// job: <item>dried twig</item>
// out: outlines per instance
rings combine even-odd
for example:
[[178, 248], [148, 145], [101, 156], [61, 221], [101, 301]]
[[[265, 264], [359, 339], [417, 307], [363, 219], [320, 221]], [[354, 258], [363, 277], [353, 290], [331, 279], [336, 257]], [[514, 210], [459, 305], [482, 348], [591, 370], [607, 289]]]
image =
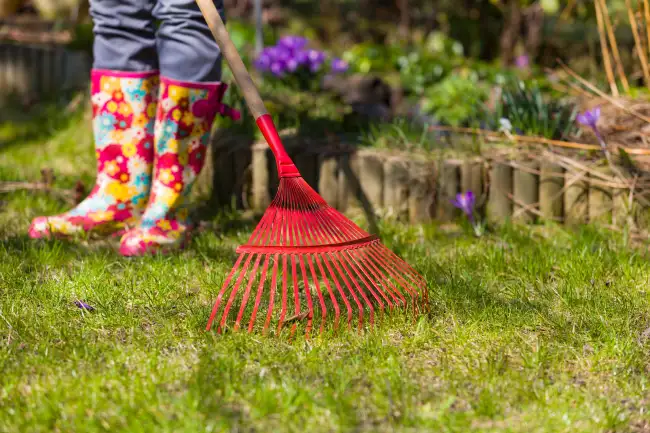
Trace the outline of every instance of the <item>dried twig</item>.
[[650, 87], [650, 69], [648, 65], [646, 54], [643, 50], [640, 37], [635, 15], [634, 9], [632, 8], [630, 0], [625, 0], [631, 27], [639, 60], [641, 64], [643, 72], [646, 85]]
[[600, 2], [600, 8], [602, 13], [603, 19], [611, 47], [613, 56], [616, 63], [617, 72], [619, 76], [625, 92], [629, 92], [629, 85], [620, 56], [615, 35], [611, 21], [607, 5], [605, 0], [596, 0]]
[[594, 85], [585, 79], [581, 77], [565, 64], [562, 60], [558, 59], [558, 62], [565, 71], [572, 77], [578, 81], [586, 87], [605, 99], [613, 105], [646, 122], [650, 123], [650, 118], [647, 117], [625, 106], [619, 101], [603, 92]]
[[618, 97], [619, 94], [610, 59], [607, 40], [604, 23], [603, 14], [604, 12], [601, 7], [600, 0], [596, 0], [595, 3], [596, 16], [601, 49], [603, 58], [603, 62], [609, 85], [613, 96]]
[[[535, 137], [510, 134], [509, 136], [513, 141], [540, 145], [545, 144], [550, 146], [582, 150], [602, 151], [601, 146], [581, 143], [549, 139], [541, 137]], [[503, 139], [503, 135], [497, 132], [471, 128], [440, 126], [430, 126], [429, 131], [452, 132], [463, 133], [483, 136], [495, 139]], [[650, 149], [636, 148], [628, 148], [620, 146], [621, 148], [631, 155], [650, 155]]]
[[643, 0], [644, 9], [644, 13], [646, 32], [647, 42], [647, 46], [646, 48], [650, 49], [650, 4], [649, 0]]

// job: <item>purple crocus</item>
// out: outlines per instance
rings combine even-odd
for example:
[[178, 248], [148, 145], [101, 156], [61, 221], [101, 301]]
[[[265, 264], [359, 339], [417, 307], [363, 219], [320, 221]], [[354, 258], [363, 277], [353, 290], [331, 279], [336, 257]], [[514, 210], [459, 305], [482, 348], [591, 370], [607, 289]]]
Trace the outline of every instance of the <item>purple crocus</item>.
[[593, 132], [597, 138], [602, 149], [606, 157], [609, 159], [609, 151], [605, 142], [597, 126], [601, 113], [600, 107], [596, 107], [579, 114], [576, 119], [579, 123], [590, 128]]
[[286, 49], [291, 51], [296, 52], [305, 48], [308, 42], [306, 38], [298, 36], [285, 36], [278, 40], [277, 46], [286, 48]]
[[82, 301], [78, 300], [73, 304], [79, 308], [88, 311], [94, 311], [94, 307], [93, 307]]
[[520, 69], [527, 69], [529, 66], [530, 60], [529, 62], [529, 57], [526, 55], [521, 55], [517, 57], [516, 56], [515, 63], [516, 67]]
[[475, 219], [475, 196], [472, 191], [468, 191], [464, 193], [457, 194], [455, 200], [451, 200], [452, 204], [463, 212], [467, 217], [473, 229], [476, 236], [481, 237], [484, 231], [483, 224]]
[[307, 51], [309, 66], [310, 71], [314, 73], [319, 71], [324, 62], [326, 57], [324, 52], [312, 49]]
[[577, 116], [577, 121], [581, 124], [589, 127], [597, 133], [598, 131], [597, 127], [597, 123], [600, 117], [601, 111], [600, 107], [596, 107], [591, 110], [588, 110], [582, 113]]
[[342, 73], [346, 72], [349, 68], [349, 64], [341, 59], [337, 58], [334, 58], [331, 63], [331, 71], [334, 73]]
[[474, 215], [475, 197], [472, 191], [468, 191], [466, 192], [457, 194], [455, 200], [452, 200], [452, 204], [463, 212], [473, 224], [474, 220]]
[[[292, 74], [302, 70], [307, 70], [313, 73], [319, 72], [326, 60], [326, 54], [318, 50], [307, 48], [308, 43], [307, 39], [299, 36], [286, 36], [281, 38], [275, 46], [265, 48], [255, 60], [254, 64], [257, 69], [265, 73], [269, 73], [279, 78], [281, 78], [288, 74]], [[347, 68], [347, 64], [339, 59], [333, 68], [342, 71]]]
[[285, 73], [286, 69], [285, 64], [280, 61], [276, 61], [272, 63], [270, 67], [270, 71], [274, 76], [279, 77], [283, 77]]

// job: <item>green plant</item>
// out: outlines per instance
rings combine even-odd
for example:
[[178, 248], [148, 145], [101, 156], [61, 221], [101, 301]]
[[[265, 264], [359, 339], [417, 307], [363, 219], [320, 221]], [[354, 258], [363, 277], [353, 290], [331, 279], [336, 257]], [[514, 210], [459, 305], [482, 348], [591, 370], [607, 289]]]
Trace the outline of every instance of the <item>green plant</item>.
[[497, 129], [501, 119], [507, 119], [515, 132], [525, 135], [537, 136], [552, 139], [564, 139], [577, 132], [576, 117], [578, 113], [577, 107], [571, 101], [550, 98], [546, 96], [536, 81], [527, 82], [515, 80], [510, 82], [502, 89], [502, 94], [494, 111], [487, 116], [489, 126]]
[[423, 111], [435, 116], [439, 122], [452, 126], [459, 126], [467, 124], [480, 116], [482, 106], [488, 95], [488, 91], [485, 83], [479, 81], [477, 74], [472, 71], [464, 71], [466, 73], [450, 75], [437, 84], [427, 90], [423, 104]]
[[385, 72], [393, 70], [398, 58], [402, 52], [401, 48], [394, 46], [387, 46], [368, 43], [362, 43], [356, 45], [344, 52], [342, 56], [343, 60], [350, 64], [352, 71], [363, 73], [378, 72]]
[[397, 58], [397, 65], [400, 75], [400, 79], [403, 87], [407, 92], [417, 95], [422, 95], [426, 89], [443, 79], [449, 74], [453, 67], [452, 63], [446, 59], [437, 59], [425, 53], [414, 51]]

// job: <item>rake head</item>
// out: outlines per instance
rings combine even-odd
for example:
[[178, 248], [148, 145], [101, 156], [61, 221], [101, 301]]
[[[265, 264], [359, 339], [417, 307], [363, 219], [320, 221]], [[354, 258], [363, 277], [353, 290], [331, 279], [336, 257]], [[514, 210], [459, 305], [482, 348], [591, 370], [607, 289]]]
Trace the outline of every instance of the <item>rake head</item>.
[[216, 323], [218, 333], [230, 328], [236, 331], [244, 327], [250, 332], [261, 329], [265, 334], [274, 328], [278, 334], [289, 325], [293, 336], [299, 323], [308, 338], [316, 326], [321, 334], [331, 320], [336, 331], [344, 320], [346, 327], [356, 326], [361, 330], [365, 324], [373, 325], [377, 315], [397, 307], [409, 307], [418, 313], [427, 303], [426, 283], [420, 275], [381, 243], [377, 236], [371, 236], [329, 205], [299, 176], [281, 178], [276, 196], [246, 244], [237, 249], [238, 257], [219, 293], [207, 326], [207, 331]]

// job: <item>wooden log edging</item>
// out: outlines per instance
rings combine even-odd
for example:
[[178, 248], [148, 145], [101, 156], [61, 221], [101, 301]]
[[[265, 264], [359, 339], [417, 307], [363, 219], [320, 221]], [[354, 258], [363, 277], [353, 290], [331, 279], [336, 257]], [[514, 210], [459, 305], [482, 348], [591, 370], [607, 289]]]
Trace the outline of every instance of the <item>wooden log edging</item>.
[[0, 41], [0, 97], [5, 97], [11, 95], [17, 95], [23, 98], [41, 98], [45, 95], [53, 95], [61, 91], [79, 90], [87, 87], [89, 82], [92, 63], [91, 57], [85, 52], [71, 50], [60, 44], [19, 44], [7, 41]]
[[[645, 189], [650, 190], [650, 177], [639, 181], [639, 190], [630, 195], [629, 185], [614, 182], [609, 170], [548, 152], [533, 158], [529, 155], [506, 155], [460, 159], [433, 159], [427, 155], [340, 146], [334, 147], [324, 142], [301, 143], [286, 146], [305, 180], [324, 197], [329, 204], [343, 212], [363, 211], [369, 218], [389, 217], [415, 224], [436, 220], [446, 222], [457, 220], [462, 214], [450, 203], [458, 193], [472, 191], [477, 198], [476, 213], [493, 224], [501, 224], [510, 220], [523, 223], [553, 221], [570, 225], [583, 224], [589, 222], [619, 225], [639, 222], [642, 211], [650, 208], [650, 194], [645, 194]], [[214, 164], [214, 171], [219, 177], [218, 203], [246, 191], [247, 200], [237, 200], [237, 206], [263, 212], [274, 196], [278, 181], [273, 156], [265, 143], [254, 143], [245, 150], [229, 152], [222, 149]], [[229, 173], [238, 172], [249, 170], [248, 184], [235, 191], [234, 181], [228, 182]]]

